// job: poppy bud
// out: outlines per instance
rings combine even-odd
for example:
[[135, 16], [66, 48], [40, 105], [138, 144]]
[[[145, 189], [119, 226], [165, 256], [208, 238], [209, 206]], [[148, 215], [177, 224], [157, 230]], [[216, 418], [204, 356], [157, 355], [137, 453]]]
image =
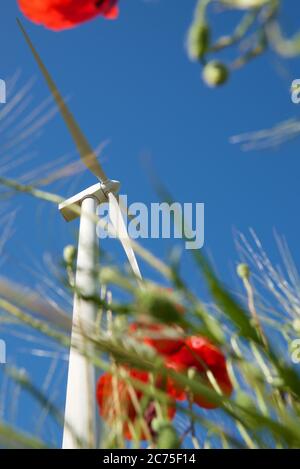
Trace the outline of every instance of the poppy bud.
[[219, 86], [223, 84], [227, 81], [229, 74], [227, 67], [222, 63], [217, 61], [210, 61], [204, 67], [202, 76], [204, 81], [208, 86], [213, 87]]
[[63, 253], [63, 258], [66, 264], [68, 265], [72, 265], [76, 258], [77, 253], [77, 249], [72, 245], [68, 245], [64, 248]]
[[169, 324], [181, 324], [183, 319], [178, 307], [172, 300], [169, 293], [162, 290], [157, 289], [155, 290], [151, 290], [139, 292], [138, 300], [137, 309], [140, 315], [144, 314], [152, 317], [159, 320], [161, 322]]
[[210, 39], [210, 30], [206, 23], [194, 23], [190, 29], [188, 37], [188, 52], [191, 60], [198, 60], [202, 58], [207, 50], [209, 45]]
[[237, 268], [237, 272], [238, 276], [242, 279], [244, 279], [248, 280], [250, 276], [250, 270], [248, 265], [244, 263], [240, 263]]
[[163, 426], [164, 426], [169, 422], [165, 422], [167, 421], [165, 420], [157, 417], [153, 419], [151, 425], [152, 430], [156, 433], [160, 433], [159, 432]]
[[180, 448], [180, 441], [179, 436], [178, 436], [176, 431], [169, 421], [165, 421], [165, 423], [159, 425], [159, 429], [157, 435], [157, 449], [176, 449]]
[[114, 319], [113, 328], [119, 331], [124, 331], [126, 330], [128, 325], [127, 322], [127, 318], [123, 316], [118, 316]]
[[255, 410], [255, 405], [253, 401], [250, 396], [246, 393], [242, 391], [238, 391], [236, 394], [236, 402], [238, 405], [246, 410]]
[[293, 326], [294, 330], [298, 333], [300, 333], [300, 319], [297, 319], [293, 321]]
[[258, 8], [269, 2], [269, 0], [222, 0], [222, 3], [226, 5], [227, 6], [234, 8], [241, 9]]

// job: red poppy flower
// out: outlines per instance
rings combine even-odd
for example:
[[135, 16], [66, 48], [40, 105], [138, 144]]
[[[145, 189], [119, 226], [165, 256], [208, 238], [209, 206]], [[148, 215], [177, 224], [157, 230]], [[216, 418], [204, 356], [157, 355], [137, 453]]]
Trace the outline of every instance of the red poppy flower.
[[[193, 336], [186, 339], [185, 344], [179, 351], [167, 358], [166, 366], [171, 369], [178, 372], [184, 372], [193, 367], [199, 375], [200, 374], [207, 386], [213, 388], [205, 372], [210, 371], [222, 392], [226, 396], [230, 396], [233, 390], [233, 387], [227, 372], [225, 357], [220, 350], [205, 338]], [[178, 400], [183, 400], [187, 397], [185, 391], [176, 383], [169, 379], [167, 386], [167, 393]], [[218, 407], [202, 395], [198, 394], [193, 396], [193, 401], [200, 406], [204, 408], [211, 409]]]
[[184, 344], [184, 340], [176, 337], [172, 338], [168, 338], [168, 330], [164, 325], [158, 324], [132, 323], [129, 328], [131, 332], [137, 333], [137, 338], [141, 337], [142, 341], [156, 350], [160, 354], [164, 355], [168, 355], [176, 353]]
[[49, 29], [60, 30], [70, 28], [101, 15], [109, 19], [115, 19], [118, 15], [118, 0], [18, 0], [19, 6], [24, 15], [35, 23], [43, 25]]
[[[104, 420], [111, 424], [115, 421], [118, 417], [123, 420], [123, 434], [125, 438], [132, 439], [130, 423], [135, 427], [138, 419], [138, 410], [130, 392], [128, 384], [120, 379], [115, 378], [109, 373], [105, 373], [99, 378], [97, 386], [97, 398], [100, 414]], [[150, 401], [149, 402], [144, 413], [144, 421], [148, 428], [149, 432], [153, 437], [155, 433], [150, 425], [156, 416], [156, 409], [154, 403]], [[145, 383], [149, 382], [149, 373], [133, 369], [128, 372], [130, 377]], [[142, 391], [134, 388], [135, 397], [140, 403], [144, 396]], [[173, 418], [176, 412], [175, 408], [168, 407], [168, 414], [169, 420]], [[139, 439], [147, 439], [143, 429]]]

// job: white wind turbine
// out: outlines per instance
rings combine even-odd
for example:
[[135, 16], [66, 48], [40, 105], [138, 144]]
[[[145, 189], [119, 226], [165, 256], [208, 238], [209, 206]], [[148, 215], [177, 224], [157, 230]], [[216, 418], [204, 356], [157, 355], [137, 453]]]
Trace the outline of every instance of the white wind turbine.
[[95, 373], [94, 368], [80, 351], [85, 349], [86, 334], [89, 327], [94, 323], [97, 307], [94, 302], [83, 299], [97, 296], [97, 286], [96, 275], [98, 264], [97, 254], [98, 250], [98, 240], [96, 234], [96, 210], [98, 205], [104, 202], [109, 202], [109, 212], [110, 220], [115, 232], [122, 244], [134, 273], [138, 280], [141, 281], [141, 275], [122, 214], [115, 194], [118, 192], [120, 184], [116, 181], [108, 179], [97, 159], [95, 154], [67, 106], [57, 88], [20, 21], [18, 20], [19, 26], [30, 48], [75, 143], [81, 158], [86, 167], [96, 176], [99, 182], [58, 205], [65, 220], [70, 221], [80, 216], [80, 223], [77, 260], [75, 283], [71, 345], [68, 374], [63, 441], [62, 449], [73, 449], [85, 447], [96, 447], [96, 417], [95, 386]]

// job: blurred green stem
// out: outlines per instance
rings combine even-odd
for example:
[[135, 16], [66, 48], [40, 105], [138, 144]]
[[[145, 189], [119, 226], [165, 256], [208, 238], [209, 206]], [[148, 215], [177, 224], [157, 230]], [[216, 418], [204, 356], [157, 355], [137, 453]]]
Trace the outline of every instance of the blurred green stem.
[[249, 12], [244, 15], [241, 21], [236, 28], [231, 36], [224, 36], [219, 39], [210, 47], [209, 46], [208, 52], [217, 52], [223, 49], [231, 46], [241, 41], [242, 39], [247, 33], [257, 18], [259, 11], [255, 10]]

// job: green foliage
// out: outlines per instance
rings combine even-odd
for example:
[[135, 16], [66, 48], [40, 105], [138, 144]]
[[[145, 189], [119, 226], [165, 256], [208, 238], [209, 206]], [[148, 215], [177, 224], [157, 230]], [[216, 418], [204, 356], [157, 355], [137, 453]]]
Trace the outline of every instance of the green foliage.
[[[300, 54], [299, 32], [289, 39], [283, 36], [280, 25], [281, 15], [281, 0], [198, 0], [193, 21], [188, 32], [187, 47], [191, 60], [199, 62], [204, 68], [202, 75], [204, 82], [212, 88], [224, 84], [228, 79], [230, 73], [239, 68], [244, 66], [250, 61], [271, 49], [281, 56], [287, 58], [296, 56]], [[241, 19], [233, 31], [216, 39], [214, 32], [214, 12], [225, 13], [229, 10], [240, 10]], [[232, 61], [225, 60], [221, 60], [213, 57], [221, 55], [226, 49], [236, 47], [237, 57]], [[219, 9], [213, 7], [215, 3], [219, 4]]]
[[[272, 294], [271, 307], [266, 308], [252, 281], [252, 267], [245, 264], [239, 265], [237, 273], [245, 292], [245, 297], [239, 300], [220, 280], [205, 257], [199, 251], [193, 251], [195, 262], [195, 275], [201, 276], [210, 296], [204, 298], [190, 289], [189, 280], [180, 276], [180, 262], [168, 265], [136, 243], [132, 243], [136, 252], [162, 279], [157, 285], [150, 279], [144, 279], [142, 287], [128, 273], [117, 267], [105, 266], [103, 256], [95, 274], [98, 284], [98, 294], [84, 300], [94, 303], [97, 309], [97, 320], [85, 330], [85, 345], [72, 345], [98, 369], [99, 374], [108, 370], [116, 381], [126, 383], [133, 397], [140, 391], [144, 397], [137, 407], [138, 422], [132, 433], [138, 435], [132, 441], [132, 445], [139, 446], [139, 435], [145, 433], [148, 444], [158, 448], [179, 448], [192, 443], [194, 447], [255, 448], [295, 448], [300, 446], [300, 379], [297, 364], [292, 362], [290, 354], [292, 340], [299, 335], [299, 288], [289, 288], [288, 281], [267, 265], [273, 277], [264, 279], [267, 287], [263, 294]], [[206, 369], [201, 377], [192, 367], [185, 373], [166, 367], [162, 356], [141, 340], [128, 332], [130, 323], [145, 320], [164, 326], [172, 324], [182, 339], [187, 335], [201, 335], [217, 343], [226, 355], [234, 392], [231, 397], [224, 396]], [[32, 297], [24, 293], [22, 303], [18, 291], [0, 297], [1, 326], [7, 324], [45, 338], [68, 352], [70, 345], [69, 322], [62, 315], [45, 315], [45, 299], [33, 302]], [[278, 1], [257, 2], [226, 2], [232, 6], [248, 9], [247, 15], [232, 36], [212, 44], [209, 34], [206, 12], [210, 0], [199, 2], [189, 44], [193, 55], [204, 63], [207, 53], [217, 52], [240, 41], [261, 13], [266, 15], [259, 32], [265, 36], [272, 21], [277, 18]], [[7, 369], [10, 379], [25, 393], [29, 394], [43, 412], [47, 412], [59, 426], [63, 424], [62, 412], [43, 391], [34, 384], [28, 375], [17, 369]], [[74, 294], [82, 298], [82, 293], [74, 285], [74, 274], [75, 249], [69, 246], [62, 254], [60, 277], [55, 286], [71, 301]], [[4, 422], [0, 422], [0, 444], [4, 446], [41, 448], [48, 445], [35, 435], [28, 435]], [[56, 206], [63, 200], [60, 196], [10, 179], [0, 178], [0, 182], [12, 196], [18, 191]], [[124, 418], [121, 411], [110, 427], [103, 431], [99, 447], [125, 447], [131, 445], [125, 440], [122, 429]], [[170, 380], [183, 389], [188, 397], [187, 403], [175, 402], [170, 395], [156, 385], [158, 378], [165, 383]], [[199, 394], [219, 408], [216, 421], [214, 411], [204, 413], [195, 405], [191, 396]], [[151, 434], [145, 423], [145, 404], [149, 402], [153, 404], [155, 412]], [[127, 373], [130, 368], [145, 371], [151, 375], [151, 382], [142, 382]], [[165, 419], [170, 406], [176, 407], [176, 421], [172, 423]], [[274, 334], [279, 338], [285, 353], [271, 341]], [[213, 71], [225, 73], [221, 65], [214, 62]], [[121, 299], [117, 301], [110, 296], [110, 291], [117, 292]], [[112, 397], [113, 406], [122, 408], [122, 403]], [[199, 441], [199, 429], [205, 437], [205, 441]], [[166, 282], [172, 289], [172, 293], [165, 290]], [[47, 72], [47, 78], [53, 88], [54, 84]], [[221, 79], [214, 78], [216, 85]], [[57, 106], [63, 107], [60, 99]], [[63, 113], [67, 112], [64, 103]]]

